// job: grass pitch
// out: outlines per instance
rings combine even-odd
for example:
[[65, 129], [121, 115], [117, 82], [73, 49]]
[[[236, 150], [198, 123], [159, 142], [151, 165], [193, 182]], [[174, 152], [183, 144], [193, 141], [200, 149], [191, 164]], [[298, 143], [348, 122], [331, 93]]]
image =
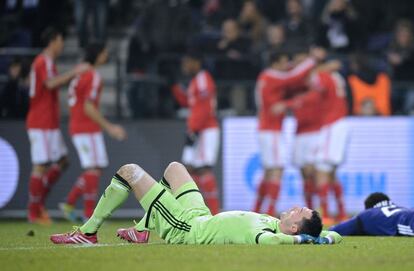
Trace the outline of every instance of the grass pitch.
[[[50, 227], [33, 226], [23, 222], [10, 222], [0, 221], [0, 270], [73, 270], [77, 271], [86, 270], [98, 271], [107, 270], [178, 270], [182, 271], [187, 270], [246, 270], [250, 271], [263, 270], [308, 270], [414, 270], [414, 238], [392, 237], [351, 237], [345, 238], [342, 244], [330, 246], [302, 245], [268, 246], [244, 245], [205, 245], [201, 246], [185, 245], [166, 245], [152, 233], [151, 244], [143, 245], [136, 245], [125, 243], [115, 237], [116, 228], [132, 225], [130, 221], [110, 221], [104, 224], [99, 234], [100, 246], [55, 246], [49, 240], [49, 234], [63, 232], [71, 230], [71, 224], [65, 222], [57, 223]], [[26, 235], [30, 230], [34, 230], [34, 236]]]

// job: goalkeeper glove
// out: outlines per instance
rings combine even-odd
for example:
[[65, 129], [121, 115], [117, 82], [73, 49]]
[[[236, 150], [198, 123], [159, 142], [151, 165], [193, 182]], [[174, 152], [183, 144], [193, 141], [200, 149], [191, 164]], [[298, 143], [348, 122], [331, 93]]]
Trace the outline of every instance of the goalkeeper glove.
[[316, 238], [314, 243], [317, 244], [331, 244], [333, 243], [331, 239], [332, 238], [324, 237], [318, 236], [320, 237]]
[[301, 234], [297, 236], [297, 242], [300, 244], [310, 244], [315, 242], [315, 237], [311, 236], [307, 234]]

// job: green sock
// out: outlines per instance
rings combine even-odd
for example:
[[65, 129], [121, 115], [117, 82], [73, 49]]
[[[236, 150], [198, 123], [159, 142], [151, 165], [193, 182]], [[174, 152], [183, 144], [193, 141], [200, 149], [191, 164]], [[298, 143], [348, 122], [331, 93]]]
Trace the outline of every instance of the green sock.
[[128, 197], [130, 189], [129, 185], [118, 175], [116, 175], [112, 178], [111, 182], [104, 192], [95, 208], [92, 216], [85, 224], [80, 227], [80, 231], [84, 233], [96, 233], [102, 224], [105, 219], [111, 215], [113, 211], [117, 209], [121, 204], [123, 204]]
[[[149, 229], [145, 227], [145, 223], [147, 215], [146, 212], [144, 216], [139, 222], [140, 223], [135, 224], [135, 229], [138, 231], [145, 231], [154, 230], [151, 228]], [[171, 188], [169, 184], [165, 179], [164, 176], [159, 182], [168, 192], [172, 194], [172, 192]]]

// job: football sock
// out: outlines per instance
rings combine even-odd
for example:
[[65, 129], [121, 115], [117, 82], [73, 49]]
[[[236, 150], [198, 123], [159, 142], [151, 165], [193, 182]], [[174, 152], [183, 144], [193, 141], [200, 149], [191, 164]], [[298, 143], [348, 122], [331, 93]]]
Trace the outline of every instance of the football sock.
[[131, 188], [127, 182], [123, 178], [117, 174], [115, 174], [111, 181], [109, 185], [105, 190], [98, 203], [91, 217], [85, 224], [80, 227], [80, 232], [87, 234], [92, 234], [97, 232], [104, 220], [112, 214], [112, 212], [125, 202], [128, 197]]
[[78, 198], [82, 195], [85, 184], [85, 181], [82, 175], [81, 175], [72, 187], [70, 192], [69, 193], [67, 198], [66, 203], [72, 206], [74, 206], [75, 205]]
[[268, 211], [266, 212], [268, 215], [275, 216], [275, 209], [276, 202], [279, 196], [280, 190], [280, 183], [278, 182], [273, 181], [269, 181], [267, 187], [268, 185], [268, 196], [270, 200], [269, 201]]
[[84, 191], [83, 195], [84, 199], [84, 216], [87, 218], [91, 217], [96, 204], [96, 201], [99, 185], [100, 172], [89, 171], [85, 171], [83, 175], [83, 179], [85, 180]]
[[42, 196], [44, 192], [44, 188], [41, 175], [32, 173], [29, 183], [29, 195], [28, 214], [29, 220], [37, 218], [40, 216], [40, 209], [42, 205]]
[[207, 173], [201, 175], [200, 177], [200, 181], [201, 187], [205, 201], [210, 210], [213, 215], [219, 213], [220, 203], [219, 203], [217, 187], [215, 175], [211, 172], [207, 172]]
[[45, 175], [43, 179], [44, 190], [43, 192], [41, 201], [43, 205], [46, 199], [46, 198], [54, 184], [55, 184], [61, 175], [61, 171], [62, 173], [60, 166], [57, 164], [53, 164], [49, 169]]
[[304, 193], [305, 203], [308, 208], [313, 209], [313, 197], [314, 189], [314, 184], [312, 179], [308, 179], [304, 181], [303, 185]]
[[347, 216], [346, 215], [343, 200], [343, 190], [342, 185], [337, 179], [335, 182], [331, 184], [331, 187], [334, 193], [337, 204], [338, 212], [338, 216], [341, 217]]
[[[146, 228], [145, 225], [146, 218], [147, 214], [145, 213], [144, 217], [134, 226], [137, 231], [147, 231], [151, 229]], [[159, 182], [168, 192], [172, 193], [171, 188], [169, 184], [165, 178], [163, 177]]]
[[322, 215], [322, 217], [329, 217], [328, 210], [328, 199], [327, 199], [330, 186], [329, 183], [325, 183], [327, 184], [321, 184], [323, 185], [319, 186], [318, 193], [320, 200], [320, 204]]
[[261, 212], [261, 208], [263, 203], [263, 201], [267, 193], [267, 186], [268, 182], [264, 179], [263, 178], [257, 190], [257, 196], [255, 204], [254, 209], [253, 211], [259, 213]]

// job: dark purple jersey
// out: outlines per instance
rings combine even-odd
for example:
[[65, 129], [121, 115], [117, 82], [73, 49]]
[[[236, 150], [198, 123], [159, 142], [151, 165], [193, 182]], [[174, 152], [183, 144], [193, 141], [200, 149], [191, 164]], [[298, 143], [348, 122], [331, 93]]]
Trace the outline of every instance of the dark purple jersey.
[[343, 235], [362, 235], [385, 236], [414, 236], [414, 209], [410, 209], [394, 205], [392, 202], [384, 201], [369, 209], [365, 210], [349, 220], [332, 227], [329, 229]]

